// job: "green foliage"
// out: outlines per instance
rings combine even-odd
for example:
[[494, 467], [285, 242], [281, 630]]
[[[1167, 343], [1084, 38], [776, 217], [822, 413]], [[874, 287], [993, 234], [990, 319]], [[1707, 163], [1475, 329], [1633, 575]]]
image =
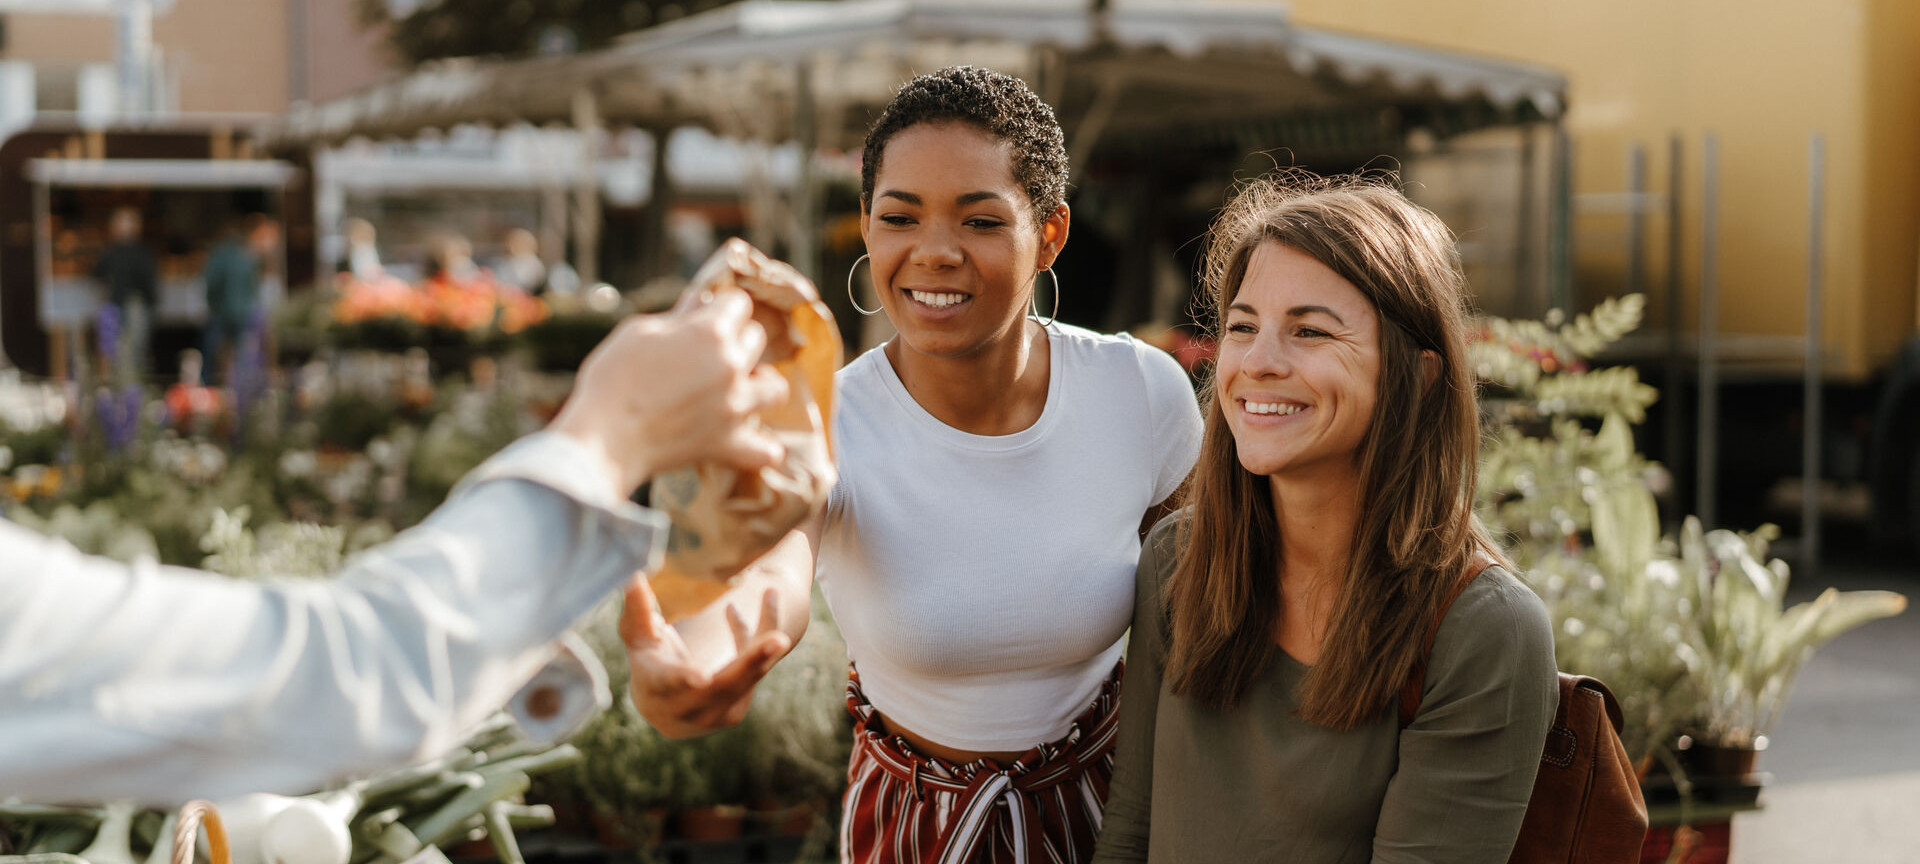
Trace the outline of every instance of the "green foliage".
[[608, 670], [615, 707], [594, 720], [572, 742], [586, 757], [559, 779], [576, 784], [592, 807], [636, 837], [646, 834], [647, 810], [771, 800], [787, 803], [828, 799], [839, 792], [851, 746], [850, 724], [844, 706], [846, 647], [817, 593], [806, 637], [757, 686], [748, 719], [737, 727], [691, 740], [671, 740], [654, 731], [639, 715], [627, 695], [629, 679], [623, 645], [617, 633], [619, 601], [604, 604], [581, 630]]
[[318, 409], [314, 419], [318, 445], [324, 448], [354, 451], [363, 450], [376, 438], [390, 431], [399, 420], [399, 406], [393, 400], [356, 392], [338, 392], [329, 397]]
[[1638, 294], [1608, 301], [1570, 323], [1489, 320], [1471, 356], [1489, 391], [1484, 401], [1493, 430], [1483, 452], [1476, 502], [1480, 517], [1503, 541], [1552, 614], [1556, 629], [1556, 654], [1562, 669], [1604, 680], [1620, 700], [1628, 722], [1622, 738], [1635, 758], [1665, 747], [1683, 730], [1707, 742], [1742, 747], [1764, 732], [1777, 716], [1799, 666], [1821, 644], [1853, 626], [1902, 611], [1905, 599], [1888, 592], [1828, 592], [1813, 603], [1782, 609], [1788, 569], [1778, 559], [1761, 564], [1775, 530], [1768, 525], [1750, 534], [1703, 530], [1689, 518], [1677, 538], [1661, 539], [1658, 507], [1646, 481], [1658, 468], [1635, 452], [1631, 430], [1658, 394], [1627, 367], [1587, 370], [1583, 362], [1637, 326], [1643, 303]]
[[230, 512], [223, 509], [214, 510], [211, 524], [200, 542], [201, 549], [209, 554], [202, 564], [206, 569], [236, 577], [254, 578], [272, 576], [321, 577], [338, 569], [344, 556], [345, 532], [339, 527], [296, 522], [276, 522], [261, 528], [257, 535], [245, 526], [251, 514], [249, 508], [242, 506]]
[[843, 783], [851, 751], [851, 721], [845, 707], [847, 648], [819, 591], [814, 592], [812, 618], [805, 636], [756, 688], [753, 707], [741, 727], [746, 733], [745, 757], [750, 792], [754, 798], [789, 803], [828, 799], [837, 795]]
[[1562, 373], [1537, 381], [1534, 392], [1544, 411], [1552, 415], [1612, 418], [1619, 417], [1633, 423], [1644, 422], [1645, 409], [1657, 400], [1657, 391], [1653, 387], [1640, 383], [1637, 371], [1631, 367], [1611, 367], [1592, 371]]
[[[9, 461], [11, 465], [47, 465], [57, 463], [68, 439], [66, 431], [60, 424], [46, 424], [30, 430], [21, 430], [10, 427], [4, 420], [0, 420], [0, 441], [4, 441], [9, 451]], [[0, 466], [0, 471], [4, 471], [7, 466]]]
[[1704, 532], [1696, 519], [1688, 518], [1677, 541], [1677, 555], [1657, 563], [1672, 569], [1671, 577], [1677, 591], [1705, 613], [1689, 619], [1679, 655], [1686, 664], [1702, 707], [1697, 734], [1707, 740], [1733, 746], [1748, 746], [1776, 720], [1798, 670], [1818, 647], [1855, 626], [1902, 613], [1907, 605], [1904, 596], [1888, 591], [1839, 591], [1829, 588], [1815, 600], [1783, 608], [1789, 576], [1786, 565], [1777, 559], [1765, 560], [1769, 541], [1778, 534], [1771, 524], [1745, 535], [1723, 530]]
[[16, 505], [8, 509], [7, 518], [27, 528], [65, 540], [84, 553], [101, 555], [128, 563], [144, 558], [153, 559], [159, 555], [153, 534], [137, 521], [124, 516], [109, 502], [97, 501], [83, 508], [67, 503], [60, 504], [47, 515], [42, 516], [23, 506]]
[[441, 500], [466, 473], [522, 435], [532, 431], [523, 420], [519, 392], [508, 385], [493, 392], [450, 392], [448, 409], [435, 416], [412, 448], [407, 467], [408, 482], [416, 495], [435, 501]]
[[620, 320], [618, 315], [588, 310], [556, 310], [550, 317], [529, 327], [519, 335], [531, 353], [538, 368], [559, 371], [571, 371], [578, 368], [589, 352], [608, 336]]
[[1569, 350], [1581, 357], [1591, 357], [1637, 328], [1641, 321], [1645, 303], [1644, 295], [1632, 294], [1604, 300], [1589, 313], [1577, 316], [1573, 322], [1559, 327], [1556, 334]]

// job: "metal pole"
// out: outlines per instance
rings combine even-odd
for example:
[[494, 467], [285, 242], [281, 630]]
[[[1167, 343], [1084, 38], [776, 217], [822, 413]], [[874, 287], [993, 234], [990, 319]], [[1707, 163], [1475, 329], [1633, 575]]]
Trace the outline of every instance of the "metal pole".
[[1624, 276], [1624, 294], [1639, 293], [1642, 289], [1645, 249], [1646, 191], [1646, 155], [1644, 145], [1636, 141], [1628, 149], [1628, 175], [1630, 195], [1627, 230], [1627, 264]]
[[1536, 250], [1540, 233], [1537, 226], [1537, 199], [1536, 156], [1538, 129], [1532, 124], [1520, 128], [1519, 171], [1519, 216], [1516, 237], [1514, 271], [1517, 299], [1525, 303], [1515, 303], [1521, 314], [1544, 316], [1546, 299], [1538, 289], [1544, 282], [1536, 271]]
[[643, 282], [679, 272], [679, 264], [672, 238], [669, 214], [673, 205], [674, 190], [669, 169], [669, 143], [674, 129], [664, 124], [647, 129], [653, 144], [650, 171], [650, 183], [646, 222], [647, 236], [642, 244], [647, 257], [641, 276]]
[[116, 61], [119, 90], [118, 113], [124, 116], [144, 113], [152, 109], [149, 82], [153, 52], [152, 25], [152, 0], [121, 0], [116, 32]]
[[1811, 138], [1809, 164], [1809, 202], [1807, 300], [1805, 348], [1802, 533], [1804, 549], [1800, 565], [1809, 574], [1818, 567], [1820, 548], [1820, 505], [1821, 449], [1823, 432], [1822, 377], [1823, 216], [1824, 212], [1824, 137], [1816, 131]]
[[816, 103], [810, 62], [802, 61], [796, 67], [796, 97], [794, 107], [794, 137], [799, 149], [799, 166], [791, 207], [793, 240], [789, 253], [791, 263], [804, 275], [816, 283], [820, 282], [819, 216], [815, 191], [815, 159], [819, 144]]
[[1571, 308], [1572, 213], [1571, 198], [1573, 153], [1574, 145], [1570, 135], [1563, 126], [1555, 126], [1556, 143], [1553, 168], [1553, 212], [1555, 219], [1553, 234], [1550, 238], [1550, 277], [1549, 281], [1550, 307], [1565, 312]]
[[[1682, 363], [1683, 283], [1683, 188], [1684, 142], [1677, 132], [1669, 139], [1669, 172], [1667, 210], [1667, 268], [1666, 291], [1667, 344], [1665, 378], [1665, 443], [1664, 454], [1668, 469], [1676, 483], [1685, 473], [1684, 421], [1681, 400], [1685, 383]], [[1677, 514], [1669, 514], [1677, 527]], [[1676, 490], [1674, 502], [1681, 500]]]
[[1717, 311], [1718, 145], [1716, 133], [1709, 132], [1705, 135], [1703, 159], [1702, 244], [1698, 353], [1698, 412], [1696, 450], [1696, 514], [1706, 530], [1714, 527], [1717, 455], [1717, 365], [1716, 350]]
[[572, 112], [578, 149], [574, 181], [574, 269], [579, 277], [581, 290], [590, 290], [600, 277], [598, 270], [600, 243], [601, 214], [597, 170], [599, 137], [601, 121], [597, 97], [592, 90], [583, 87], [573, 95]]

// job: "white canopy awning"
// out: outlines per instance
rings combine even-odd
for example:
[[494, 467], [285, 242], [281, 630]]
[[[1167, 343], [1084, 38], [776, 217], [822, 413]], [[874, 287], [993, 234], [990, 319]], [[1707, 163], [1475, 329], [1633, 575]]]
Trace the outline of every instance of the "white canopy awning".
[[[1277, 123], [1305, 123], [1326, 136], [1398, 135], [1419, 126], [1441, 135], [1492, 125], [1559, 118], [1564, 106], [1565, 78], [1543, 67], [1293, 24], [1282, 5], [1251, 5], [1205, 0], [1115, 2], [1105, 14], [1091, 13], [1085, 0], [749, 0], [633, 34], [605, 50], [572, 57], [493, 63], [455, 61], [432, 64], [407, 78], [337, 101], [296, 109], [267, 132], [270, 140], [328, 143], [356, 136], [398, 136], [465, 123], [572, 123], [581, 90], [595, 95], [598, 117], [611, 124], [654, 127], [699, 126], [727, 135], [765, 140], [810, 138], [827, 147], [851, 147], [900, 83], [911, 75], [959, 63], [987, 66], [1026, 78], [1058, 110], [1079, 151], [1101, 142], [1156, 141], [1168, 136], [1249, 138]], [[1093, 135], [1078, 132], [1090, 118]]]
[[285, 162], [274, 160], [137, 159], [78, 159], [44, 158], [27, 161], [26, 177], [33, 182], [66, 187], [165, 188], [204, 188], [225, 189], [238, 187], [283, 188], [300, 175], [299, 169]]

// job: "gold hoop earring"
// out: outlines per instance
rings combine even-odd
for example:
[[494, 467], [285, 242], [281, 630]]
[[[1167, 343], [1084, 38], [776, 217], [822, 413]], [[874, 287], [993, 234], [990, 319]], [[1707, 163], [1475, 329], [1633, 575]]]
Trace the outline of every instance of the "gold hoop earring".
[[869, 309], [863, 307], [859, 304], [855, 295], [854, 276], [859, 264], [863, 261], [870, 261], [870, 255], [864, 254], [854, 262], [850, 268], [847, 280], [847, 291], [850, 302], [855, 310], [864, 316], [871, 316], [881, 311], [880, 307]]

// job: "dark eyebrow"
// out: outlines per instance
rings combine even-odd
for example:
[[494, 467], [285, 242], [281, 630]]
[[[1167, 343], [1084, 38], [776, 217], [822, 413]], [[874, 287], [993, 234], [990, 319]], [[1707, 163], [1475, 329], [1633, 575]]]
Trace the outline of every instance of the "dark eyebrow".
[[921, 197], [915, 194], [902, 191], [892, 190], [887, 190], [880, 193], [879, 198], [892, 198], [900, 200], [910, 205], [919, 206], [923, 203]]
[[[1327, 307], [1318, 305], [1296, 306], [1288, 310], [1287, 317], [1298, 318], [1314, 312], [1323, 313], [1332, 318], [1343, 326], [1347, 326], [1347, 322], [1331, 309]], [[1248, 314], [1257, 316], [1258, 314], [1252, 307], [1244, 303], [1236, 302], [1227, 307], [1229, 311], [1238, 311]]]
[[1004, 196], [998, 193], [989, 191], [977, 191], [957, 196], [955, 200], [958, 207], [989, 200], [1005, 200]]
[[1314, 312], [1324, 313], [1345, 327], [1347, 322], [1331, 309], [1327, 307], [1318, 305], [1306, 305], [1294, 307], [1288, 311], [1288, 317], [1298, 318]]

